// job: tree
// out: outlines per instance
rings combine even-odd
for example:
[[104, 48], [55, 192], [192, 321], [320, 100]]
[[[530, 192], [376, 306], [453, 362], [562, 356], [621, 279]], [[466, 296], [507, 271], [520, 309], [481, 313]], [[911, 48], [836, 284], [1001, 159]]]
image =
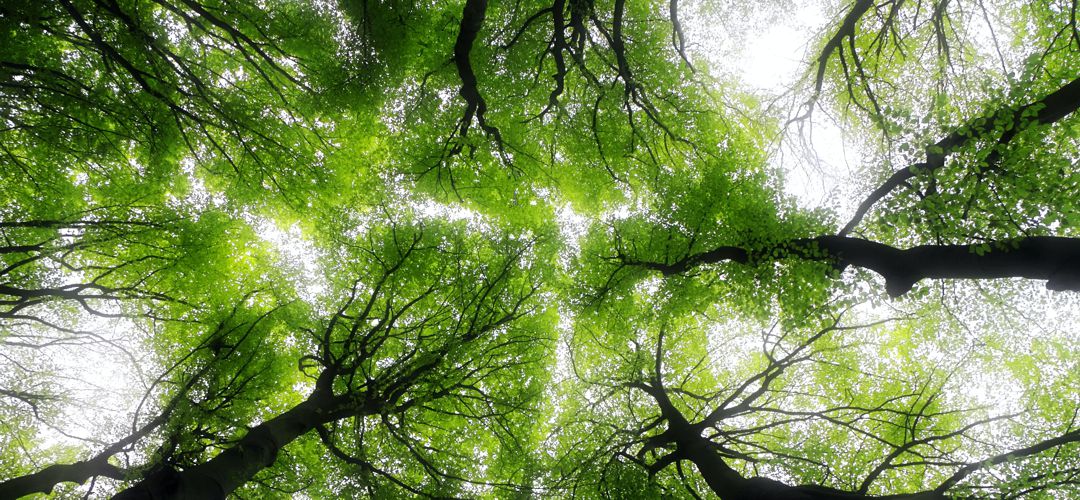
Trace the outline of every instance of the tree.
[[[0, 496], [46, 493], [148, 498], [383, 496], [717, 496], [721, 498], [934, 498], [987, 494], [1007, 497], [1070, 494], [1080, 478], [1075, 320], [1080, 250], [1076, 210], [1080, 49], [1075, 2], [854, 0], [829, 7], [835, 16], [812, 42], [801, 81], [793, 84], [785, 104], [732, 82], [696, 45], [706, 15], [735, 16], [727, 5], [611, 0], [314, 3], [181, 0], [63, 0], [52, 3], [7, 2], [0, 9], [0, 201], [0, 416]], [[859, 136], [865, 168], [833, 197], [859, 201], [814, 208], [786, 193], [781, 151], [827, 119]], [[79, 360], [125, 374], [127, 387], [99, 387]]]
[[[253, 427], [211, 459], [180, 471], [167, 467], [118, 494], [117, 498], [224, 497], [252, 479], [259, 471], [274, 464], [281, 449], [304, 434], [317, 430], [321, 440], [333, 456], [411, 491], [420, 491], [382, 468], [367, 446], [391, 447], [422, 464], [436, 491], [452, 488], [442, 483], [462, 480], [458, 473], [443, 470], [451, 464], [433, 463], [427, 454], [441, 451], [430, 442], [436, 438], [426, 427], [453, 428], [471, 419], [490, 420], [492, 428], [510, 430], [518, 426], [509, 411], [527, 404], [530, 386], [523, 368], [533, 364], [533, 356], [542, 355], [544, 339], [516, 321], [531, 312], [537, 277], [520, 269], [531, 242], [496, 242], [495, 248], [485, 249], [482, 241], [453, 234], [454, 228], [400, 226], [391, 220], [387, 229], [370, 231], [355, 251], [361, 255], [349, 293], [336, 310], [317, 327], [293, 326], [309, 333], [314, 351], [299, 358], [300, 370], [314, 379], [314, 388], [307, 397], [289, 409]], [[491, 454], [500, 452], [497, 438], [507, 439], [496, 430]], [[483, 262], [471, 257], [470, 252], [490, 251]], [[485, 446], [477, 438], [468, 442], [473, 447]], [[353, 418], [352, 426], [338, 423]], [[532, 352], [521, 352], [527, 345]]]
[[[703, 329], [716, 323], [668, 310], [655, 314], [639, 310], [633, 323], [604, 316], [586, 321], [572, 341], [590, 344], [575, 364], [577, 377], [586, 383], [573, 394], [581, 400], [563, 424], [579, 432], [565, 432], [568, 447], [587, 451], [568, 454], [566, 467], [585, 467], [574, 474], [575, 480], [595, 481], [602, 491], [626, 493], [643, 482], [678, 493], [696, 496], [707, 490], [722, 498], [947, 498], [980, 492], [1009, 497], [1070, 486], [1075, 473], [1075, 445], [1080, 435], [1073, 427], [1044, 420], [1031, 409], [1003, 415], [949, 390], [963, 371], [981, 362], [970, 348], [939, 360], [918, 362], [920, 348], [935, 344], [932, 332], [942, 326], [930, 318], [897, 317], [866, 325], [843, 324], [850, 309], [834, 314], [831, 306], [808, 322], [809, 329], [791, 320], [762, 327], [758, 332], [724, 332], [719, 346]], [[1030, 434], [1008, 444], [987, 439], [989, 428], [1007, 425], [1055, 429], [1047, 439]], [[1015, 473], [1031, 475], [1019, 481], [986, 481], [983, 472], [1008, 463]], [[1037, 456], [1054, 449], [1055, 470], [1047, 474]], [[656, 290], [643, 300], [636, 307], [654, 307], [664, 296]], [[598, 343], [593, 329], [616, 328]], [[701, 478], [690, 478], [684, 466], [692, 464]], [[722, 358], [726, 365], [710, 366], [710, 358]], [[890, 358], [874, 359], [873, 354], [892, 351]], [[917, 338], [923, 346], [904, 345]], [[622, 313], [636, 306], [621, 304]], [[622, 345], [630, 337], [631, 350]]]
[[[237, 322], [238, 307], [234, 309], [190, 352], [183, 356], [156, 378], [142, 401], [155, 394], [152, 390], [170, 381], [178, 387], [169, 394], [160, 411], [143, 423], [136, 412], [130, 433], [110, 444], [88, 459], [69, 464], [53, 464], [39, 471], [0, 482], [0, 491], [5, 497], [16, 498], [35, 492], [50, 493], [58, 484], [66, 482], [82, 483], [92, 477], [106, 477], [118, 480], [138, 476], [139, 470], [124, 470], [109, 461], [167, 424], [177, 425], [175, 415], [185, 413], [198, 415], [207, 408], [221, 409], [233, 404], [238, 395], [250, 391], [249, 382], [253, 380], [252, 372], [260, 368], [258, 349], [259, 345], [257, 328], [269, 313], [245, 322]], [[156, 468], [173, 465], [182, 428], [167, 431], [167, 445], [163, 445], [157, 462], [140, 468]], [[249, 351], [241, 362], [224, 370], [228, 358], [235, 356], [242, 345]], [[193, 396], [193, 390], [200, 385], [206, 385], [201, 396]], [[196, 365], [192, 373], [183, 373], [184, 364]], [[199, 359], [205, 352], [210, 352], [212, 361]], [[210, 422], [201, 419], [198, 424], [200, 430]]]

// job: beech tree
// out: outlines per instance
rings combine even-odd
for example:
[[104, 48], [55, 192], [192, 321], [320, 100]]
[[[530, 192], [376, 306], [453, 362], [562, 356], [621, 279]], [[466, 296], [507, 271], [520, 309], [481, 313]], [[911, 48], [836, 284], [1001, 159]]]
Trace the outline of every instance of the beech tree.
[[[1076, 495], [1080, 476], [1078, 343], [1080, 138], [1080, 42], [1076, 2], [858, 0], [799, 4], [608, 0], [267, 2], [183, 0], [4, 2], [0, 14], [0, 498], [34, 495], [136, 498], [540, 497], [847, 498], [1050, 497]], [[828, 19], [807, 40], [799, 76], [774, 93], [739, 81], [737, 47], [762, 26], [813, 8]], [[815, 170], [814, 130], [839, 129], [858, 156], [856, 167]], [[801, 195], [796, 177], [807, 174], [839, 181], [820, 203]]]

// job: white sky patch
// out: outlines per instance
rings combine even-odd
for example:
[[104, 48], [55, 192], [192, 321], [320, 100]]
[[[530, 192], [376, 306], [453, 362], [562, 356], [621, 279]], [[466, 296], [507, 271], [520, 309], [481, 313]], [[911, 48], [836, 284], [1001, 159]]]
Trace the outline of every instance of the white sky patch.
[[[758, 96], [765, 107], [780, 108], [785, 120], [797, 113], [802, 102], [795, 100], [791, 91], [807, 76], [815, 56], [812, 44], [832, 22], [824, 3], [814, 0], [795, 5], [770, 6], [766, 3], [759, 8], [747, 8], [737, 3], [720, 7], [720, 16], [738, 15], [743, 23], [735, 24], [719, 20], [718, 15], [700, 14], [701, 5], [687, 8], [689, 49], [696, 57], [705, 60], [718, 78], [735, 80], [739, 87]], [[856, 171], [859, 159], [858, 144], [863, 138], [849, 136], [819, 108], [802, 128], [790, 127], [782, 137], [770, 159], [771, 163], [786, 173], [785, 192], [794, 196], [803, 207], [810, 208], [829, 204], [845, 213], [857, 203], [853, 200], [837, 200], [837, 190], [850, 181]]]
[[565, 203], [556, 210], [556, 216], [561, 236], [566, 245], [568, 251], [561, 253], [558, 257], [558, 262], [564, 269], [568, 269], [572, 259], [576, 257], [580, 252], [580, 240], [587, 232], [589, 225], [589, 219], [579, 214], [573, 210], [569, 203]]
[[481, 219], [480, 215], [476, 212], [463, 206], [440, 203], [429, 199], [416, 202], [414, 206], [418, 214], [426, 218], [437, 218], [452, 221], [466, 221], [473, 222]]
[[298, 224], [294, 224], [283, 230], [276, 225], [272, 220], [254, 215], [245, 214], [244, 218], [250, 223], [259, 237], [272, 245], [278, 251], [282, 263], [299, 278], [295, 282], [296, 291], [301, 298], [309, 303], [317, 303], [319, 298], [324, 296], [327, 291], [322, 267], [319, 263], [321, 259], [321, 254], [311, 241], [304, 237]]
[[[41, 440], [39, 449], [70, 446], [82, 447], [95, 442], [110, 443], [131, 432], [131, 420], [135, 407], [147, 390], [149, 379], [143, 369], [153, 366], [139, 330], [130, 319], [106, 318], [82, 312], [70, 317], [67, 311], [54, 312], [41, 308], [33, 314], [75, 331], [63, 332], [32, 323], [8, 325], [5, 332], [1, 367], [6, 384], [31, 393], [56, 394], [62, 398], [55, 414], [48, 411], [51, 404], [42, 405], [42, 421], [34, 421]], [[96, 311], [116, 309], [98, 301], [89, 301]], [[35, 381], [42, 372], [50, 375], [34, 385], [25, 387], [21, 382]], [[19, 343], [36, 344], [43, 347], [21, 347]]]
[[[298, 278], [295, 282], [296, 291], [303, 300], [313, 304], [319, 303], [321, 298], [325, 298], [328, 290], [324, 279], [324, 268], [320, 263], [327, 257], [308, 239], [304, 235], [298, 223], [282, 229], [271, 219], [247, 213], [242, 216], [254, 229], [259, 238], [273, 246], [280, 256], [281, 262]], [[431, 200], [421, 200], [408, 203], [419, 217], [452, 221], [466, 221], [470, 229], [480, 231], [490, 231], [487, 221], [477, 212], [462, 206], [441, 203]], [[357, 238], [367, 230], [367, 216], [357, 213], [355, 229], [346, 236]]]
[[827, 21], [820, 8], [809, 4], [801, 6], [793, 16], [786, 16], [760, 30], [751, 31], [752, 38], [744, 45], [743, 54], [744, 62], [738, 65], [737, 69], [743, 83], [753, 88], [779, 93], [786, 91], [794, 80], [800, 77], [806, 66], [803, 55], [806, 50], [809, 39]]
[[755, 333], [769, 329], [767, 325], [756, 325], [732, 315], [715, 322], [710, 322], [705, 325], [712, 365], [717, 374], [726, 377], [730, 376], [727, 372], [740, 368], [757, 353], [761, 352], [762, 344], [762, 336]]

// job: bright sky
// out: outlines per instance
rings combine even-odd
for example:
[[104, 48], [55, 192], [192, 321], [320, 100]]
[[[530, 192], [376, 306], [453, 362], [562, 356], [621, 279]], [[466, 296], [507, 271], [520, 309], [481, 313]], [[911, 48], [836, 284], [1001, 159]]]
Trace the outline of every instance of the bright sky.
[[[723, 80], [734, 79], [744, 89], [759, 96], [763, 104], [790, 117], [800, 103], [794, 100], [792, 90], [811, 66], [814, 56], [811, 45], [828, 26], [832, 16], [828, 15], [834, 3], [817, 0], [774, 5], [781, 2], [720, 2], [699, 0], [679, 4], [686, 16], [688, 47], [695, 57], [706, 60], [716, 76]], [[842, 130], [829, 120], [825, 113], [816, 112], [811, 124], [801, 132], [793, 128], [785, 135], [777, 153], [772, 156], [773, 163], [787, 172], [788, 179], [784, 186], [804, 207], [837, 206], [836, 191], [858, 168], [857, 138], [844, 137]], [[839, 199], [841, 206], [852, 204]]]

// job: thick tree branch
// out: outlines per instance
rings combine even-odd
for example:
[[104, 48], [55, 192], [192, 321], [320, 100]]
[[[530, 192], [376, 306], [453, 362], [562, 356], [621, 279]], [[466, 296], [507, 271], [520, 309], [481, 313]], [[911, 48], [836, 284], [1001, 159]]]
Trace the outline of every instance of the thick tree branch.
[[840, 236], [821, 236], [814, 238], [792, 240], [753, 250], [732, 246], [721, 246], [704, 253], [691, 255], [671, 263], [637, 261], [621, 256], [617, 257], [625, 264], [656, 270], [668, 275], [680, 274], [700, 265], [731, 261], [742, 263], [762, 262], [784, 258], [794, 258], [831, 263], [840, 270], [850, 265], [872, 270], [886, 279], [886, 291], [893, 297], [904, 295], [921, 279], [988, 279], [1012, 277], [1047, 280], [1047, 289], [1080, 291], [1080, 239], [1059, 237], [1031, 237], [973, 245], [920, 245], [906, 250], [867, 240]]
[[775, 480], [762, 477], [746, 478], [733, 469], [699, 436], [692, 442], [680, 443], [678, 454], [694, 463], [710, 488], [723, 500], [852, 500], [875, 499], [904, 500], [943, 500], [947, 497], [946, 492], [970, 474], [981, 469], [1039, 453], [1067, 443], [1080, 441], [1080, 431], [1074, 431], [1053, 439], [1049, 439], [1028, 447], [997, 455], [988, 459], [966, 465], [936, 489], [911, 493], [876, 496], [868, 495], [863, 492], [852, 492], [814, 485], [790, 486]]
[[564, 14], [565, 4], [564, 0], [554, 0], [553, 11], [553, 35], [551, 51], [556, 67], [556, 73], [553, 75], [556, 85], [549, 95], [549, 100], [544, 112], [558, 104], [558, 99], [564, 90], [565, 86], [565, 78], [568, 72], [563, 54], [565, 50], [569, 50], [565, 35], [566, 24]]
[[466, 103], [466, 109], [458, 132], [461, 137], [465, 137], [475, 116], [477, 123], [483, 131], [501, 145], [501, 134], [497, 128], [486, 123], [485, 115], [488, 105], [479, 90], [477, 77], [471, 64], [470, 53], [485, 20], [487, 4], [487, 0], [467, 0], [464, 7], [458, 35], [454, 47], [454, 62], [462, 83], [459, 93]]
[[8, 498], [13, 499], [36, 493], [49, 494], [56, 485], [65, 482], [83, 483], [92, 477], [102, 476], [118, 480], [125, 480], [125, 472], [119, 468], [108, 463], [107, 456], [99, 455], [91, 459], [70, 464], [55, 464], [35, 473], [24, 475], [0, 482], [0, 498]]
[[859, 21], [873, 5], [873, 0], [857, 0], [852, 6], [850, 11], [846, 14], [840, 26], [822, 49], [817, 59], [817, 66], [811, 100], [806, 104], [807, 110], [805, 116], [809, 116], [814, 107], [823, 87], [825, 74], [828, 62], [834, 52], [843, 50], [844, 38], [854, 39], [856, 26]]
[[[109, 459], [141, 440], [166, 423], [180, 404], [189, 401], [189, 394], [196, 385], [204, 381], [204, 375], [214, 367], [214, 363], [206, 363], [193, 374], [187, 380], [156, 416], [121, 439], [109, 445], [89, 459], [71, 464], [55, 464], [37, 472], [10, 479], [0, 483], [0, 498], [17, 498], [34, 493], [50, 493], [56, 485], [64, 482], [83, 483], [92, 477], [102, 476], [120, 480], [133, 479], [132, 475], [109, 463]], [[221, 340], [221, 336], [228, 332], [223, 321], [216, 331], [188, 355], [183, 357], [161, 375], [151, 386], [144, 396], [144, 401], [150, 394], [154, 387], [161, 383], [168, 374], [180, 366], [197, 351], [204, 348], [211, 348], [214, 340]], [[253, 327], [271, 313], [267, 312], [250, 325], [244, 337], [251, 333]], [[224, 358], [236, 352], [235, 344], [219, 357]], [[237, 312], [234, 306], [230, 319]], [[138, 422], [138, 409], [134, 418]], [[235, 390], [242, 387], [242, 382]]]
[[256, 473], [272, 465], [283, 447], [318, 426], [344, 416], [340, 414], [346, 407], [350, 415], [363, 415], [368, 413], [364, 407], [347, 403], [344, 398], [321, 391], [316, 391], [304, 401], [285, 412], [252, 428], [236, 443], [213, 458], [199, 465], [180, 471], [165, 468], [151, 475], [130, 488], [120, 492], [114, 498], [119, 500], [140, 499], [224, 498], [237, 488], [252, 479]]
[[871, 496], [815, 485], [807, 485], [791, 486], [775, 480], [763, 477], [744, 477], [725, 463], [720, 456], [703, 444], [685, 447], [686, 458], [694, 463], [709, 486], [722, 500], [853, 500], [876, 499], [899, 500], [945, 500], [945, 495], [935, 492], [924, 492], [879, 496]]

